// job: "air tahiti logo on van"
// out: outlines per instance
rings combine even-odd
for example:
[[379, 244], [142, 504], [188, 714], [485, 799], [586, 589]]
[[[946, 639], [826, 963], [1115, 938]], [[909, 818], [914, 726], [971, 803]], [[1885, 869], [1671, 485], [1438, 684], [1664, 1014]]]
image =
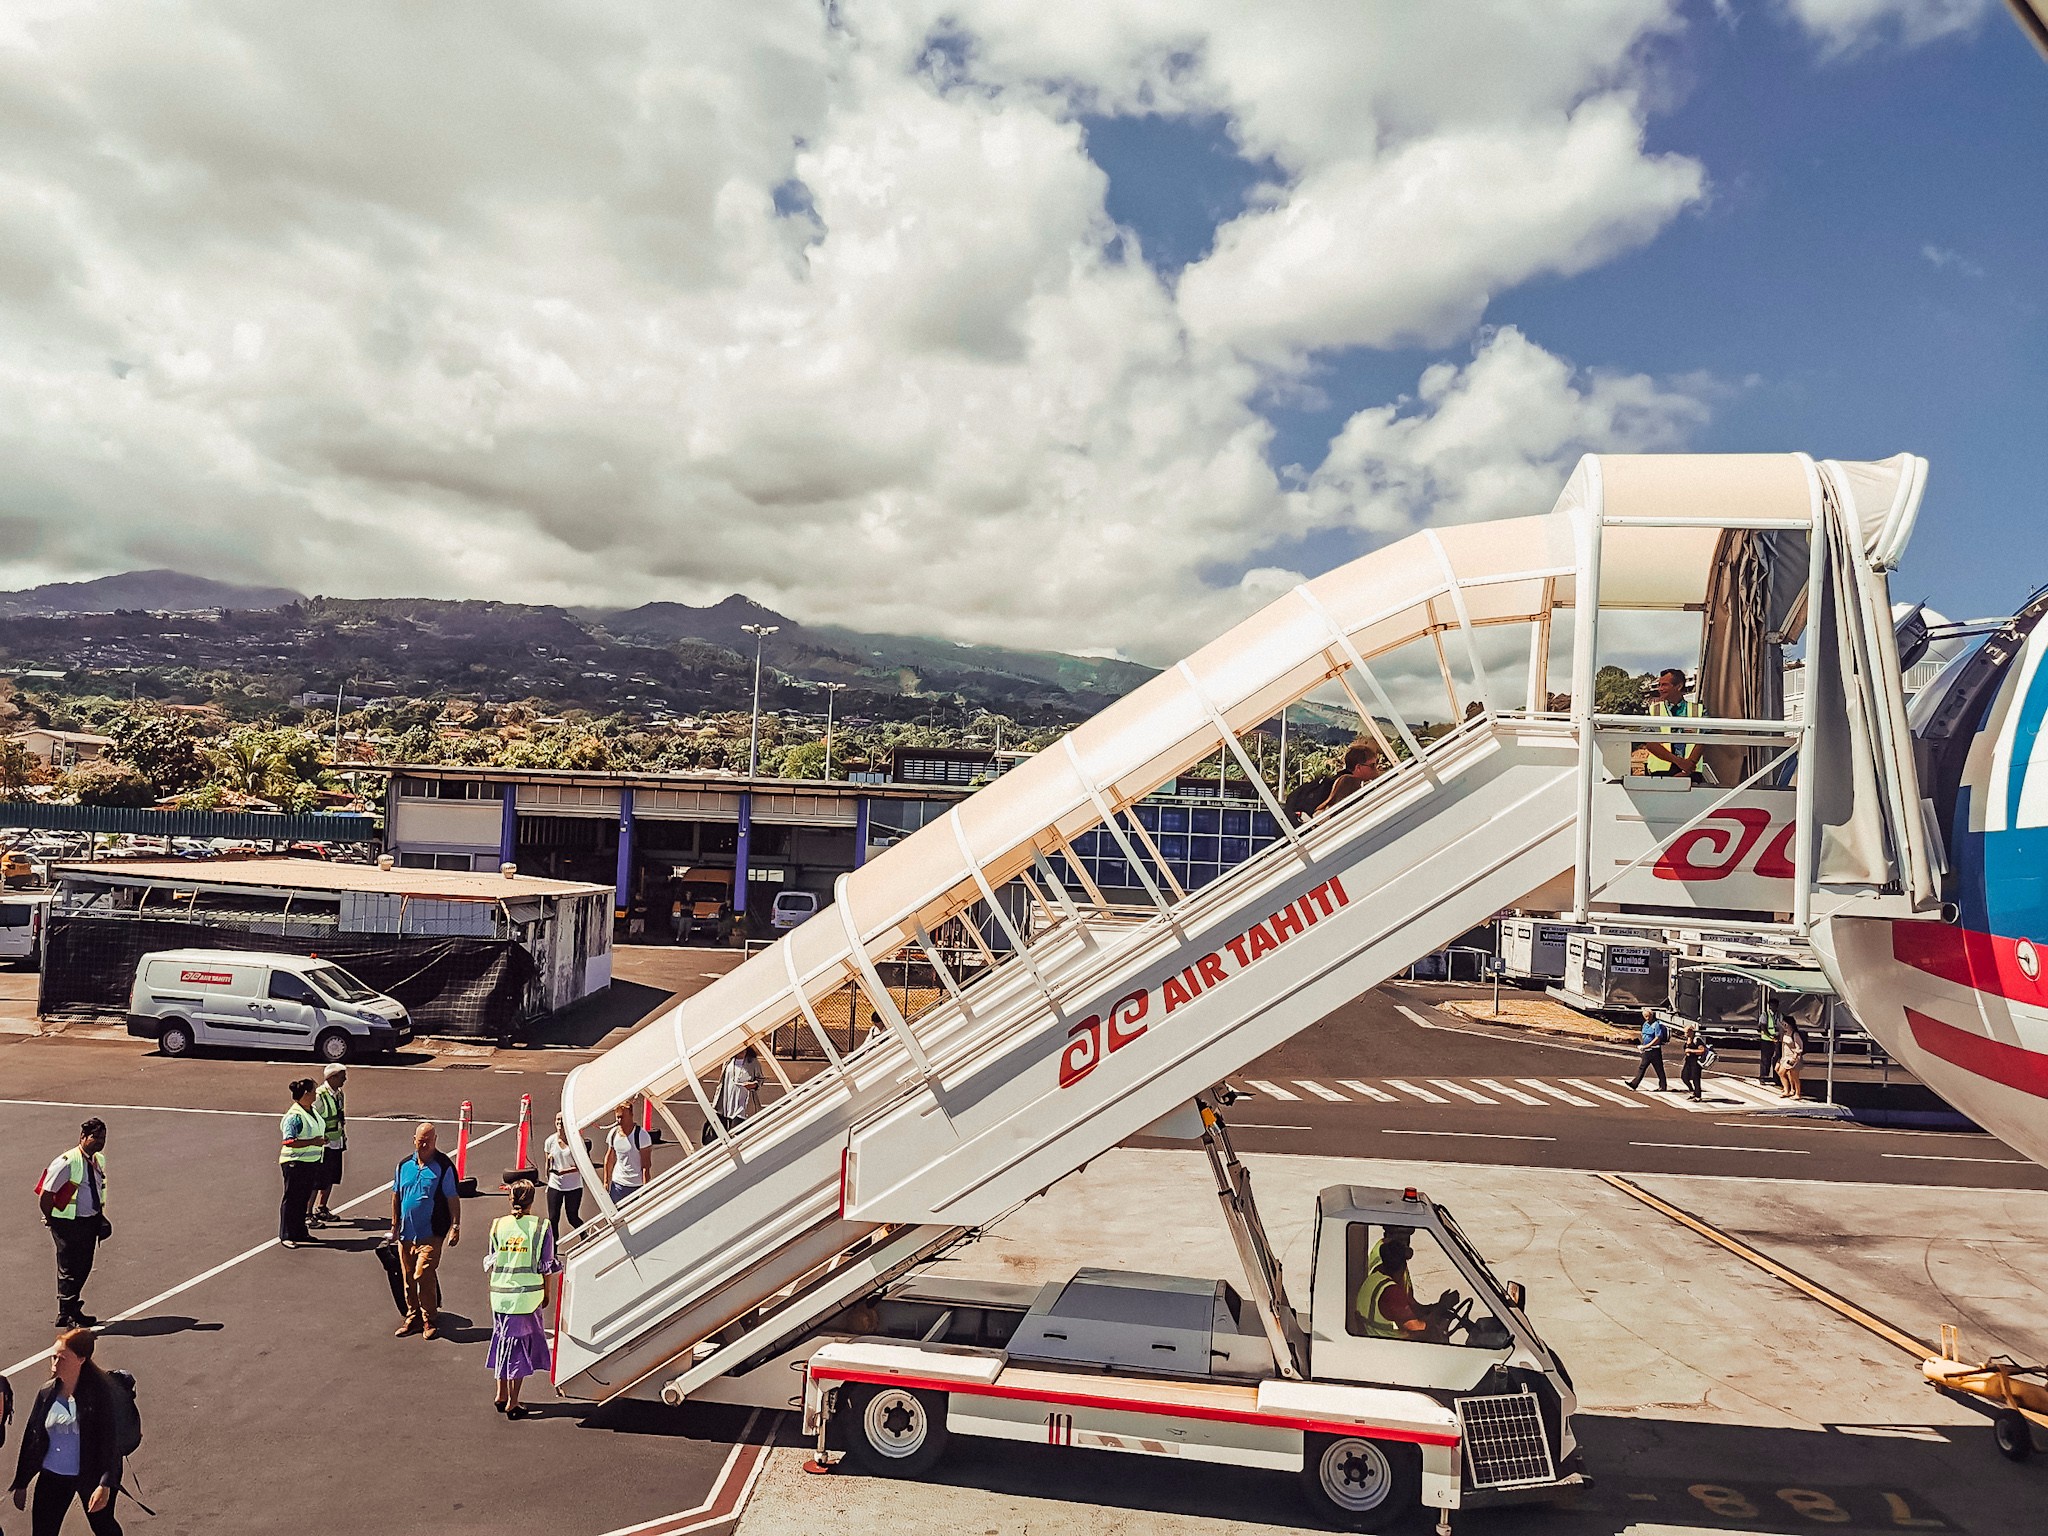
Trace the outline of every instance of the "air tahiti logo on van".
[[1059, 1087], [1066, 1088], [1086, 1077], [1105, 1058], [1143, 1035], [1155, 1010], [1161, 1018], [1251, 965], [1349, 902], [1340, 880], [1334, 876], [1223, 944], [1224, 953], [1209, 952], [1155, 989], [1138, 989], [1117, 1000], [1105, 1017], [1095, 1013], [1068, 1028], [1070, 1038], [1060, 1059]]
[[[1688, 882], [1705, 882], [1727, 878], [1741, 867], [1769, 830], [1772, 815], [1765, 809], [1750, 807], [1723, 807], [1712, 812], [1701, 825], [1676, 838], [1652, 866], [1652, 874], [1659, 879]], [[1794, 825], [1788, 822], [1756, 855], [1752, 873], [1764, 879], [1792, 879], [1796, 873], [1790, 857]]]
[[222, 986], [231, 985], [233, 978], [232, 973], [216, 971], [192, 970], [181, 970], [179, 978], [181, 982], [203, 985]]

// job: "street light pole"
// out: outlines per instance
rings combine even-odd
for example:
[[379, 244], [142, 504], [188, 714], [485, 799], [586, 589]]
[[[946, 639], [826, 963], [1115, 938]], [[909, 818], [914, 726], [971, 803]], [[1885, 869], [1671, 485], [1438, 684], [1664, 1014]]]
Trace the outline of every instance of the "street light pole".
[[819, 684], [821, 688], [827, 692], [827, 717], [824, 741], [825, 748], [823, 777], [829, 782], [831, 776], [833, 730], [833, 707], [836, 693], [843, 690], [847, 685], [843, 683], [828, 683]]
[[746, 624], [741, 626], [742, 630], [756, 637], [756, 654], [753, 683], [753, 695], [748, 766], [748, 777], [753, 779], [757, 770], [762, 648], [766, 637], [779, 631], [779, 626]]

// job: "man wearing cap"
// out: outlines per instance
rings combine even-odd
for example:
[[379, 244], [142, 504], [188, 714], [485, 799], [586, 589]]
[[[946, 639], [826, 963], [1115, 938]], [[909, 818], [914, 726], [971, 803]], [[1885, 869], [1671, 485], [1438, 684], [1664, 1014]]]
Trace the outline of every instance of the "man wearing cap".
[[341, 1181], [343, 1156], [346, 1146], [344, 1092], [347, 1075], [346, 1068], [339, 1064], [330, 1064], [324, 1070], [324, 1082], [315, 1095], [314, 1108], [324, 1127], [324, 1148], [322, 1165], [315, 1186], [309, 1225], [331, 1224], [336, 1220], [330, 1207], [331, 1192]]
[[52, 1159], [37, 1186], [41, 1212], [52, 1233], [56, 1252], [57, 1328], [92, 1327], [98, 1320], [82, 1310], [82, 1290], [91, 1272], [98, 1242], [112, 1233], [106, 1213], [105, 1123], [96, 1117], [82, 1122], [78, 1144]]

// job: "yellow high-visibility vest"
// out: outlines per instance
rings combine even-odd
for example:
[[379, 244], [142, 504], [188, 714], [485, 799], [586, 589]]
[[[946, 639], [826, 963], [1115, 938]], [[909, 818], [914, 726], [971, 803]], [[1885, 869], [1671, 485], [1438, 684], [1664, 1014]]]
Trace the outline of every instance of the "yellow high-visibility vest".
[[504, 1315], [525, 1315], [539, 1309], [545, 1293], [545, 1278], [539, 1270], [544, 1223], [540, 1216], [503, 1215], [495, 1220], [490, 1231], [491, 1269], [487, 1284], [492, 1312]]
[[[300, 1162], [305, 1163], [320, 1162], [325, 1158], [324, 1126], [318, 1114], [295, 1103], [280, 1120], [281, 1144], [279, 1160], [281, 1164]], [[312, 1140], [312, 1145], [296, 1147], [284, 1144], [294, 1140]]]
[[[67, 1155], [67, 1179], [74, 1188], [68, 1203], [52, 1209], [51, 1216], [56, 1219], [75, 1220], [78, 1214], [78, 1189], [85, 1186], [87, 1178], [87, 1159], [81, 1149], [74, 1147]], [[104, 1153], [94, 1153], [92, 1157], [92, 1171], [97, 1177], [99, 1203], [98, 1212], [103, 1215], [106, 1210], [106, 1175]]]
[[[1649, 705], [1650, 716], [1669, 718], [1692, 718], [1700, 714], [1700, 707], [1690, 701], [1682, 700], [1674, 706], [1656, 700]], [[1651, 754], [1644, 763], [1643, 770], [1646, 775], [1671, 774], [1678, 771], [1677, 765]], [[1667, 741], [1659, 744], [1669, 747], [1671, 743]]]

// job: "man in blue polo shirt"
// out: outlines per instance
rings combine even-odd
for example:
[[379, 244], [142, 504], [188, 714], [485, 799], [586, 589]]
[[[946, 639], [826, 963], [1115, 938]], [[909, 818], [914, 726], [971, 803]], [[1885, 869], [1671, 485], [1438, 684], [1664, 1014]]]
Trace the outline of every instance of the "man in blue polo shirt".
[[392, 1180], [392, 1237], [397, 1242], [407, 1314], [395, 1335], [401, 1337], [420, 1331], [426, 1339], [436, 1339], [440, 1295], [437, 1272], [443, 1248], [460, 1244], [460, 1191], [453, 1164], [436, 1149], [437, 1131], [431, 1122], [422, 1122], [415, 1130], [415, 1153], [398, 1164]]
[[1669, 1030], [1653, 1009], [1643, 1008], [1638, 1069], [1628, 1085], [1632, 1090], [1638, 1088], [1647, 1072], [1654, 1069], [1658, 1082], [1658, 1091], [1669, 1091], [1663, 1053]]

